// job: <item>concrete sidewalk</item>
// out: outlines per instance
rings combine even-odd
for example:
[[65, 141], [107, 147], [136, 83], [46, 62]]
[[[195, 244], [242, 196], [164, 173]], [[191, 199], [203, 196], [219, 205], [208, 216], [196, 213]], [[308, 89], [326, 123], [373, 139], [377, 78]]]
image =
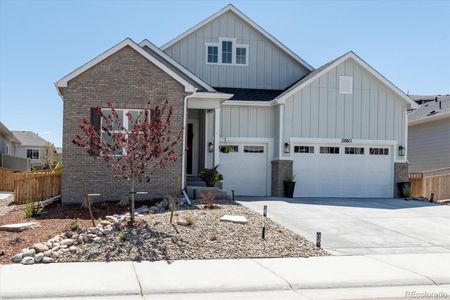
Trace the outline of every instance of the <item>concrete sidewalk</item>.
[[359, 291], [357, 299], [371, 291], [385, 291], [384, 296], [394, 293], [403, 297], [406, 291], [446, 292], [450, 296], [450, 253], [440, 254], [385, 255], [363, 256], [339, 256], [304, 258], [176, 261], [171, 263], [159, 262], [65, 263], [58, 264], [25, 266], [19, 265], [0, 265], [0, 299], [58, 298], [69, 297], [76, 299], [99, 297], [98, 299], [235, 299], [239, 298], [252, 299], [327, 299], [327, 296], [339, 294], [348, 295], [349, 290]]

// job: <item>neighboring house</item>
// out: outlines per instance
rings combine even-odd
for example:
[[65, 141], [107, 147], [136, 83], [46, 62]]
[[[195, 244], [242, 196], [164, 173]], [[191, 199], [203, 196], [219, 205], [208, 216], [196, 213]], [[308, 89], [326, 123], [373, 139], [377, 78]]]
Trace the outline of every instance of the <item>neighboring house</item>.
[[58, 162], [62, 162], [62, 151], [63, 151], [62, 147], [56, 147], [55, 158], [56, 161]]
[[54, 151], [54, 148], [52, 144], [41, 137], [38, 134], [31, 131], [12, 131], [15, 137], [20, 141], [20, 145], [16, 145], [16, 156], [22, 157], [30, 159], [32, 168], [41, 168], [45, 166], [46, 160], [49, 156], [54, 154], [47, 151]]
[[218, 165], [223, 175], [223, 189], [228, 192], [234, 190], [236, 195], [281, 196], [283, 192], [283, 181], [291, 174], [296, 174], [295, 196], [318, 197], [322, 196], [351, 197], [392, 197], [396, 194], [395, 182], [407, 180], [407, 110], [417, 108], [416, 103], [354, 53], [349, 52], [315, 69], [232, 5], [228, 6], [159, 48], [146, 39], [139, 43], [126, 39], [58, 81], [56, 87], [64, 102], [62, 198], [64, 203], [82, 201], [81, 181], [85, 181], [90, 191], [102, 194], [103, 199], [119, 199], [128, 195], [129, 188], [125, 182], [113, 178], [113, 174], [102, 161], [96, 160], [83, 150], [72, 144], [72, 139], [80, 133], [79, 124], [81, 118], [91, 118], [92, 123], [97, 121], [91, 111], [98, 106], [104, 107], [109, 102], [125, 111], [160, 104], [167, 96], [174, 106], [173, 125], [185, 127], [185, 138], [177, 150], [182, 159], [168, 168], [157, 172], [152, 182], [143, 184], [139, 188], [149, 192], [151, 197], [163, 196], [175, 190], [175, 177], [181, 175], [183, 188], [189, 184], [189, 176], [196, 176], [200, 170]]
[[16, 170], [27, 171], [31, 169], [31, 163], [28, 159], [20, 157], [16, 155], [16, 149], [20, 146], [20, 142], [8, 128], [0, 121], [0, 167]]
[[410, 164], [410, 172], [420, 172], [446, 168], [450, 168], [450, 95], [442, 96], [411, 96], [414, 100], [419, 101], [426, 99], [434, 99], [431, 101], [427, 101], [423, 104], [414, 112], [408, 115], [409, 122], [408, 135], [408, 160]]

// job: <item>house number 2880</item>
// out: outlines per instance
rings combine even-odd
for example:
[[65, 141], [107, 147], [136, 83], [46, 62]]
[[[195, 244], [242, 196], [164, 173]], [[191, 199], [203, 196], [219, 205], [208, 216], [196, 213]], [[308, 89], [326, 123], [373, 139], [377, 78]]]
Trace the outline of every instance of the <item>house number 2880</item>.
[[352, 139], [341, 139], [341, 143], [352, 143]]

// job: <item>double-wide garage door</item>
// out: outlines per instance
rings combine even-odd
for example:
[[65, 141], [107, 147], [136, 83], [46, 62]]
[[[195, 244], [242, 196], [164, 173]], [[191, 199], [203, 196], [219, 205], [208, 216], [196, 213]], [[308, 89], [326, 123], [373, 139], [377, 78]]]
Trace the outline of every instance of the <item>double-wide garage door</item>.
[[300, 197], [392, 197], [393, 181], [393, 165], [392, 150], [390, 146], [351, 145], [332, 144], [328, 145], [300, 144], [296, 144], [293, 148], [292, 156], [293, 160], [296, 185], [294, 195]]
[[224, 178], [223, 183], [223, 189], [229, 193], [234, 189], [235, 195], [256, 196], [265, 196], [270, 194], [267, 183], [270, 175], [270, 167], [268, 153], [268, 144], [236, 143], [235, 144], [221, 145], [220, 148], [219, 169]]

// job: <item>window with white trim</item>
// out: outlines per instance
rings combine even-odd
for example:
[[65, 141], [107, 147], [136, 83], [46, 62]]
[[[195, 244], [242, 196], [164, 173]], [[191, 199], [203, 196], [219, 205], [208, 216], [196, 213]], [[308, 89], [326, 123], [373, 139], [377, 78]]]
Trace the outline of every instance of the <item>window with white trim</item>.
[[294, 146], [294, 153], [314, 153], [314, 146]]
[[351, 154], [351, 155], [355, 154], [364, 155], [364, 148], [360, 147], [345, 147], [345, 154]]
[[211, 43], [209, 42], [205, 43], [206, 47], [206, 64], [213, 64], [239, 66], [248, 66], [249, 45], [241, 44], [236, 44], [236, 39], [232, 38], [219, 38], [219, 43]]
[[323, 154], [339, 154], [339, 147], [320, 147], [320, 153]]
[[388, 155], [389, 153], [389, 149], [387, 148], [370, 148], [370, 155]]
[[27, 158], [32, 159], [39, 159], [39, 149], [27, 149]]
[[210, 63], [217, 63], [218, 61], [218, 46], [207, 46], [207, 52], [208, 50], [207, 57], [207, 62]]

